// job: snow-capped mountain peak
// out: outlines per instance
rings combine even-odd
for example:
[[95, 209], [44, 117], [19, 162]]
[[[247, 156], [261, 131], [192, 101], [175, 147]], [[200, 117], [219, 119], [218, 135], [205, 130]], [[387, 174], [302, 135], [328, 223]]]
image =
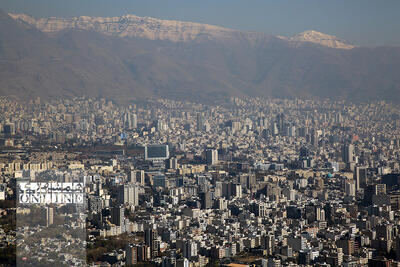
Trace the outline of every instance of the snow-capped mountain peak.
[[304, 42], [309, 42], [314, 43], [333, 48], [344, 49], [351, 49], [355, 47], [355, 46], [350, 44], [346, 41], [335, 36], [330, 35], [326, 34], [313, 30], [309, 30], [295, 35], [287, 39], [290, 41], [295, 43], [300, 44]]
[[[251, 32], [242, 32], [231, 29], [205, 24], [168, 20], [164, 20], [148, 17], [141, 17], [134, 15], [127, 15], [119, 17], [91, 17], [85, 16], [69, 18], [58, 18], [56, 17], [36, 19], [25, 14], [9, 14], [12, 18], [32, 25], [45, 32], [57, 32], [66, 29], [89, 30], [93, 30], [104, 34], [122, 37], [137, 37], [146, 38], [154, 40], [167, 40], [176, 42], [181, 41], [189, 41], [201, 37], [223, 39], [233, 39], [238, 36], [246, 36], [251, 39], [257, 38], [257, 36], [265, 36], [266, 34]], [[305, 42], [310, 42], [333, 48], [342, 49], [352, 49], [354, 46], [339, 38], [312, 30], [293, 35], [292, 37], [275, 36], [278, 38], [291, 42], [296, 46], [300, 45]]]

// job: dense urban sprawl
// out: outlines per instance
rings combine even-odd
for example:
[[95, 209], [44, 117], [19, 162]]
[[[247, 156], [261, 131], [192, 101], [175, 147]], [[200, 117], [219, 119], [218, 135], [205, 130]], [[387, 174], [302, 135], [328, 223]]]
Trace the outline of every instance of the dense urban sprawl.
[[[80, 248], [86, 251], [85, 259], [89, 266], [126, 266], [138, 264], [145, 266], [251, 266], [400, 266], [400, 107], [386, 102], [352, 103], [341, 101], [293, 99], [233, 98], [218, 105], [159, 99], [153, 99], [124, 106], [107, 100], [84, 97], [80, 98], [45, 101], [38, 98], [26, 103], [17, 102], [9, 98], [0, 98], [0, 147], [0, 262], [15, 264], [10, 253], [22, 264], [44, 263], [55, 257], [66, 266], [80, 266], [84, 263], [72, 255]], [[71, 204], [22, 206], [17, 194], [19, 181], [37, 181], [43, 179], [67, 183], [85, 181], [85, 200], [82, 206]]]

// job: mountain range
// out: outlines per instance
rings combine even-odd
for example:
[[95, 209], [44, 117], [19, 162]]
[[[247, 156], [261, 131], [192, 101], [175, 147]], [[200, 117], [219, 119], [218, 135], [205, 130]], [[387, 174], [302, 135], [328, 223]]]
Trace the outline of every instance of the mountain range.
[[35, 18], [22, 14], [8, 14], [0, 10], [0, 95], [12, 96], [18, 99], [28, 99], [38, 96], [45, 98], [74, 96], [78, 95], [101, 96], [124, 102], [153, 96], [200, 101], [217, 101], [230, 96], [250, 96], [296, 98], [327, 98], [360, 101], [383, 100], [400, 103], [400, 47], [362, 47], [351, 44], [337, 37], [314, 31], [307, 31], [291, 37], [274, 36], [263, 33], [239, 31], [205, 24], [162, 20], [131, 15], [109, 18], [89, 17], [65, 18]]

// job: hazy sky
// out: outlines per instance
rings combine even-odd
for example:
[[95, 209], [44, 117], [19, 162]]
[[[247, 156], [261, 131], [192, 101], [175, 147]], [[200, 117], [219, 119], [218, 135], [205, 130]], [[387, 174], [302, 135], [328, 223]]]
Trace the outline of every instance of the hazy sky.
[[37, 17], [48, 17], [52, 16], [69, 17], [82, 15], [95, 16], [118, 16], [126, 14], [134, 14], [140, 16], [147, 16], [165, 19], [172, 19], [212, 24], [236, 29], [256, 31], [279, 35], [290, 36], [306, 30], [312, 29], [337, 36], [359, 45], [400, 45], [400, 0], [276, 0], [272, 1], [268, 0], [0, 0], [0, 7], [8, 12], [25, 13]]

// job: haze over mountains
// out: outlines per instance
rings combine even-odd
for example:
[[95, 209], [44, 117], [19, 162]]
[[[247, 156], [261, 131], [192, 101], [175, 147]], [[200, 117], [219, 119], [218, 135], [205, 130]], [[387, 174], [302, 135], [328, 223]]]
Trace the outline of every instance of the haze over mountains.
[[290, 37], [273, 36], [262, 33], [244, 32], [204, 24], [143, 18], [132, 15], [112, 18], [100, 18], [84, 17], [65, 19], [56, 18], [35, 19], [26, 15], [16, 14], [9, 15], [0, 11], [0, 94], [25, 99], [37, 96], [46, 98], [79, 95], [102, 96], [124, 101], [151, 96], [206, 101], [222, 99], [228, 96], [314, 97], [366, 101], [380, 99], [400, 103], [400, 47], [358, 47], [336, 37], [314, 31], [309, 31]]

